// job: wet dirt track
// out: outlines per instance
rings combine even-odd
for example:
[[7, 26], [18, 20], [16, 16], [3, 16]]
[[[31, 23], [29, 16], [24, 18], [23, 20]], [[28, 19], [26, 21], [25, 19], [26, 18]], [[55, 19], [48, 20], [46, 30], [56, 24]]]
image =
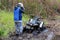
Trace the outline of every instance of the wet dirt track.
[[[48, 21], [47, 28], [48, 26], [48, 30], [37, 35], [36, 35], [25, 33], [21, 36], [17, 37], [18, 36], [13, 36], [3, 39], [0, 40], [4, 40], [60, 40], [60, 19], [56, 20], [46, 20]], [[51, 39], [49, 39], [49, 38], [50, 38]]]
[[54, 33], [50, 31], [47, 29], [45, 30], [39, 34], [37, 35], [36, 35], [25, 33], [22, 35], [18, 37], [17, 36], [13, 36], [9, 37], [10, 39], [8, 40], [47, 40], [51, 39], [52, 40], [54, 36]]

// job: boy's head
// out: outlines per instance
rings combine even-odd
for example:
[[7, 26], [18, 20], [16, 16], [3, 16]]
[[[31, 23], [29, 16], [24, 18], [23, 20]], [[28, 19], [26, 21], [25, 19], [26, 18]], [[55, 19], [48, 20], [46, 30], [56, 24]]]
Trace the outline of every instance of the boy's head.
[[21, 7], [25, 7], [23, 5], [23, 3], [18, 3], [17, 6]]

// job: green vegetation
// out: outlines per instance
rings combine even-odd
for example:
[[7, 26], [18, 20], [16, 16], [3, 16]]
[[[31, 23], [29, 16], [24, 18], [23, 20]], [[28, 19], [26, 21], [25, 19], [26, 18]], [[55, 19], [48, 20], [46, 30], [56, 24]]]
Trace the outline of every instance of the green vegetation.
[[8, 34], [9, 31], [13, 31], [12, 30], [14, 26], [13, 17], [12, 12], [2, 11], [0, 13], [0, 36], [4, 36]]
[[60, 0], [56, 0], [59, 2], [60, 2]]
[[[10, 31], [11, 33], [13, 29], [14, 32], [14, 23], [13, 16], [13, 12], [9, 12], [4, 10], [5, 11], [0, 11], [0, 36], [8, 36], [8, 34]], [[23, 14], [23, 21], [27, 21], [27, 20], [29, 16], [27, 18], [27, 15]]]

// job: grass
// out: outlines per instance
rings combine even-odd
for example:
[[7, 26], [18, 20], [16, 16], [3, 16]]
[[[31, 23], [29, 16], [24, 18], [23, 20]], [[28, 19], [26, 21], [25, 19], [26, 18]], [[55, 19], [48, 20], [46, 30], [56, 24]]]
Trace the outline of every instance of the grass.
[[[6, 36], [10, 30], [11, 32], [14, 26], [13, 17], [13, 16], [12, 12], [2, 11], [0, 13], [0, 35], [2, 36]], [[2, 33], [1, 34], [1, 32], [2, 32]]]
[[59, 2], [60, 2], [60, 0], [56, 0]]
[[[7, 36], [9, 32], [14, 31], [14, 23], [13, 16], [13, 12], [10, 12], [3, 10], [1, 11], [0, 12], [0, 36]], [[24, 14], [23, 15], [23, 21], [27, 21], [29, 18], [29, 16]], [[27, 18], [27, 16], [28, 16], [28, 17]]]

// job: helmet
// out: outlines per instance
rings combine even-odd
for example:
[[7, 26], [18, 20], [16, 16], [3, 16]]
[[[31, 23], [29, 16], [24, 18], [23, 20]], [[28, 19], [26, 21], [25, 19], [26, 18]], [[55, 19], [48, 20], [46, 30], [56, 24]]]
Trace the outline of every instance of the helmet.
[[17, 5], [21, 7], [23, 7], [23, 3], [18, 3]]

